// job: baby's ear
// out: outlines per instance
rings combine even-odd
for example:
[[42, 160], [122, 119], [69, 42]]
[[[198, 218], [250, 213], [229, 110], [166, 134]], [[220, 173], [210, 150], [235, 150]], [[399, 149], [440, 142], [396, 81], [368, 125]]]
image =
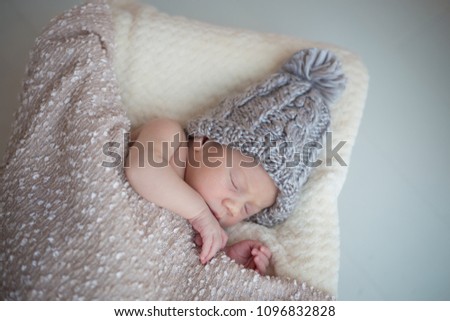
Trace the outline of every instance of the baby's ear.
[[199, 136], [201, 137], [194, 137], [193, 142], [193, 147], [194, 151], [197, 151], [201, 149], [206, 142], [207, 140], [208, 142], [208, 137], [204, 136]]

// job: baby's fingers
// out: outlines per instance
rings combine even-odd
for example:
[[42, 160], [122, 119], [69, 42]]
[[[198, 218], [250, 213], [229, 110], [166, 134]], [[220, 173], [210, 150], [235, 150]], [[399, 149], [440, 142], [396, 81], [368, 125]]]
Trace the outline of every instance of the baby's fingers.
[[200, 257], [202, 264], [204, 264], [214, 257], [219, 250], [224, 247], [222, 238], [218, 238], [213, 236], [214, 237], [210, 237], [203, 241], [202, 251]]
[[253, 258], [256, 268], [256, 269], [261, 275], [265, 275], [265, 274], [270, 263], [270, 259], [272, 255], [271, 251], [266, 247], [265, 246], [261, 246], [258, 250], [258, 248], [254, 248], [252, 251]]
[[198, 246], [202, 246], [203, 243], [202, 238], [200, 234], [196, 234], [194, 237], [194, 243]]
[[265, 256], [266, 256], [268, 260], [270, 260], [272, 255], [271, 251], [265, 246], [261, 246], [259, 249], [260, 252]]
[[204, 264], [209, 261], [212, 257], [211, 253], [212, 251], [213, 240], [212, 237], [205, 237], [203, 238], [202, 239], [202, 250], [200, 254], [200, 259], [202, 264]]
[[264, 255], [259, 255], [255, 257], [254, 258], [254, 262], [256, 266], [256, 270], [262, 275], [265, 275], [268, 265], [269, 267], [269, 262], [268, 258]]

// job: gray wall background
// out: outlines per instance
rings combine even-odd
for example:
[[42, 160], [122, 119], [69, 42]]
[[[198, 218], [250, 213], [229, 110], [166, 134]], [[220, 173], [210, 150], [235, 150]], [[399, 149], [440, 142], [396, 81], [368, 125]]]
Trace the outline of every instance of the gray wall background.
[[[278, 33], [336, 44], [358, 53], [368, 67], [371, 79], [365, 112], [353, 153], [347, 180], [339, 200], [342, 249], [339, 294], [340, 300], [450, 300], [450, 149], [448, 141], [450, 137], [450, 1], [446, 0], [371, 0], [319, 0], [239, 0], [218, 1], [196, 0], [146, 0], [163, 11], [221, 25]], [[17, 99], [28, 55], [35, 38], [51, 17], [80, 2], [76, 0], [0, 0], [0, 154], [3, 155], [11, 130], [12, 116], [18, 104]]]

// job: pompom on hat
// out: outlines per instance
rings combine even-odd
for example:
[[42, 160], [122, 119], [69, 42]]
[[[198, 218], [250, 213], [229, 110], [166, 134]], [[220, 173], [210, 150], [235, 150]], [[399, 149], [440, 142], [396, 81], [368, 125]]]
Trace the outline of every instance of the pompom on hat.
[[273, 205], [250, 217], [251, 221], [270, 227], [285, 221], [293, 211], [300, 196], [300, 189], [307, 180], [312, 166], [317, 156], [317, 144], [321, 143], [330, 123], [329, 105], [337, 99], [345, 88], [345, 77], [337, 57], [330, 51], [312, 48], [296, 52], [282, 67], [279, 71], [240, 94], [227, 98], [206, 113], [188, 122], [186, 128], [187, 135], [196, 137], [205, 136], [210, 140], [238, 149], [245, 155], [251, 156], [260, 163], [275, 183], [279, 191], [276, 201]]

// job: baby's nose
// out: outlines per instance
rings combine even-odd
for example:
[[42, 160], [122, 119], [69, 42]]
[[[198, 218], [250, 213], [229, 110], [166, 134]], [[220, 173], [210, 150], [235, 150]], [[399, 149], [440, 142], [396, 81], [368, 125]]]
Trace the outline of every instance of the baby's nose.
[[229, 214], [229, 215], [233, 216], [233, 217], [238, 215], [240, 212], [242, 207], [238, 202], [227, 198], [223, 200], [223, 204], [224, 206], [227, 210]]

